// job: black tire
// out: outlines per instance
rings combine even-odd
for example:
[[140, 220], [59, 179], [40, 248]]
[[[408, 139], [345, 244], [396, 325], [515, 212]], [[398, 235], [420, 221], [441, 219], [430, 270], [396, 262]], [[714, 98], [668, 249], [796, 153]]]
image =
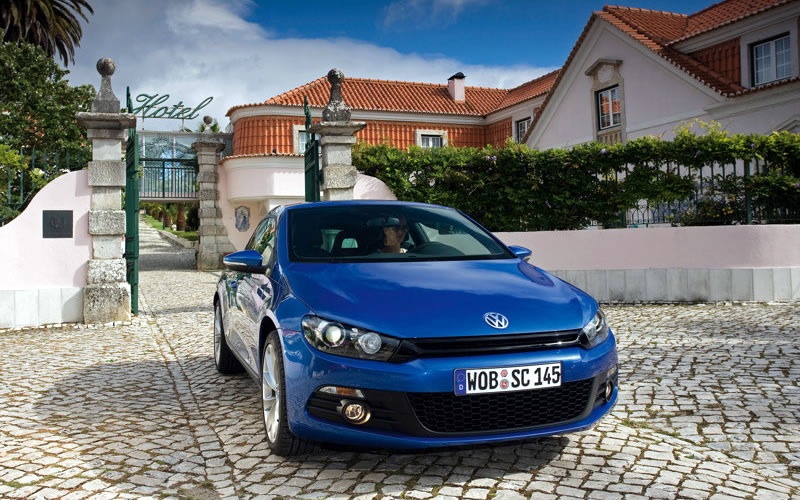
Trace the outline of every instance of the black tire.
[[222, 374], [237, 374], [244, 371], [243, 367], [229, 347], [225, 339], [223, 322], [220, 305], [217, 301], [214, 306], [214, 360], [217, 371]]
[[277, 332], [273, 331], [268, 335], [262, 355], [260, 375], [262, 410], [262, 418], [264, 425], [266, 439], [273, 453], [286, 457], [299, 454], [306, 453], [313, 448], [313, 444], [292, 434], [289, 427], [286, 404], [285, 379], [281, 344]]

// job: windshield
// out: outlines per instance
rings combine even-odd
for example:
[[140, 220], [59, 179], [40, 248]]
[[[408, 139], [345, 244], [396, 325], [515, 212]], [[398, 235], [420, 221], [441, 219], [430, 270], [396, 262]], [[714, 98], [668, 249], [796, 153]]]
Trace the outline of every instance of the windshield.
[[288, 220], [289, 254], [292, 261], [339, 261], [436, 260], [515, 258], [490, 233], [455, 210], [438, 207], [396, 204], [370, 204], [334, 206], [326, 205], [296, 207], [290, 211]]

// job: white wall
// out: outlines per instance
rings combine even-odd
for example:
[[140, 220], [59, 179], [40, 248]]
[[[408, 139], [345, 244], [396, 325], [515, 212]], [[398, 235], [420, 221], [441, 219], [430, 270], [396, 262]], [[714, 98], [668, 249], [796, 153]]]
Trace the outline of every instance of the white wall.
[[585, 290], [601, 301], [709, 302], [718, 301], [800, 301], [800, 225], [751, 225], [742, 226], [675, 227], [516, 233], [496, 233], [505, 243], [524, 246], [533, 250], [532, 263], [551, 272]]
[[623, 80], [623, 111], [628, 138], [646, 135], [671, 135], [672, 129], [683, 121], [704, 116], [704, 108], [722, 100], [701, 84], [627, 36], [599, 19], [583, 43], [580, 51], [574, 58], [558, 86], [528, 145], [540, 149], [570, 146], [594, 140], [595, 136], [593, 116], [596, 112], [595, 94], [592, 89], [592, 76], [584, 73], [600, 59], [622, 60], [619, 70]]
[[795, 84], [780, 85], [748, 95], [726, 98], [602, 20], [597, 20], [561, 79], [528, 142], [529, 147], [540, 149], [575, 146], [595, 139], [593, 115], [597, 112], [591, 77], [584, 72], [600, 59], [622, 60], [619, 70], [622, 77], [624, 126], [628, 140], [649, 135], [671, 140], [677, 127], [693, 120], [718, 121], [731, 133], [756, 133], [767, 134], [793, 120], [800, 120], [800, 95]]
[[[83, 321], [83, 289], [86, 285], [88, 262], [91, 257], [91, 241], [88, 231], [88, 215], [91, 191], [88, 185], [88, 170], [82, 170], [64, 174], [48, 184], [33, 199], [25, 211], [7, 225], [0, 227], [0, 328], [8, 328]], [[73, 238], [43, 238], [43, 210], [71, 210], [73, 214]]]
[[[303, 157], [295, 156], [256, 156], [245, 158], [233, 158], [224, 161], [218, 172], [219, 206], [230, 243], [238, 250], [244, 249], [255, 227], [268, 212], [279, 205], [303, 202], [305, 198], [305, 174]], [[374, 177], [358, 174], [354, 192], [354, 199], [377, 199], [392, 200], [397, 199], [383, 182]], [[247, 207], [250, 211], [250, 224], [246, 230], [241, 231], [236, 227], [235, 210], [239, 207]]]

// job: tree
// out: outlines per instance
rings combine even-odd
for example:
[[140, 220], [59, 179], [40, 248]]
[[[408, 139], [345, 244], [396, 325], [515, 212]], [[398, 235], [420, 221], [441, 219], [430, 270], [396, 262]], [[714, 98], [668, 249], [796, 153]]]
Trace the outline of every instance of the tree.
[[23, 41], [39, 46], [48, 56], [53, 57], [58, 54], [66, 66], [70, 62], [74, 63], [74, 50], [79, 44], [82, 34], [79, 17], [88, 22], [84, 8], [89, 14], [93, 14], [93, 9], [86, 0], [4, 0], [0, 5], [0, 30], [4, 30], [3, 41]]
[[3, 189], [0, 193], [0, 225], [4, 224], [18, 215], [17, 207], [22, 204], [19, 199], [21, 196], [18, 186], [15, 182], [20, 173], [26, 169], [27, 165], [21, 156], [14, 152], [7, 145], [0, 144], [0, 189]]
[[83, 169], [91, 155], [91, 149], [84, 129], [78, 125], [74, 114], [79, 111], [90, 111], [95, 92], [91, 85], [72, 87], [64, 78], [69, 72], [59, 67], [56, 62], [38, 47], [24, 42], [0, 42], [0, 143], [16, 154], [24, 156], [27, 174], [37, 173], [35, 179], [29, 176], [23, 181], [18, 181], [19, 177], [14, 177], [16, 182], [24, 182], [25, 203], [45, 184], [65, 171]]
[[79, 111], [90, 111], [95, 92], [91, 85], [72, 87], [64, 78], [69, 72], [61, 68], [39, 48], [30, 44], [18, 42], [1, 42], [0, 47], [0, 143], [8, 145], [15, 151], [22, 151], [26, 154], [35, 149], [42, 152], [82, 153], [87, 151], [86, 132], [76, 122], [75, 113]]

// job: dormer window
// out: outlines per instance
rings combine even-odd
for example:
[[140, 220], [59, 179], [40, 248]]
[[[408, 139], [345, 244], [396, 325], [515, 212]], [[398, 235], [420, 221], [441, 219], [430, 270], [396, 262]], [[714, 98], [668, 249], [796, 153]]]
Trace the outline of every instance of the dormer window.
[[515, 126], [515, 138], [517, 143], [521, 143], [531, 123], [531, 118], [527, 118], [520, 120], [516, 121]]
[[760, 85], [792, 76], [791, 52], [790, 39], [789, 34], [785, 34], [776, 38], [758, 43], [752, 45], [751, 53], [752, 57], [753, 79], [754, 85]]
[[619, 89], [618, 85], [607, 89], [597, 92], [598, 120], [599, 129], [603, 130], [620, 125], [621, 123], [620, 100]]
[[592, 79], [591, 93], [588, 97], [592, 100], [587, 103], [587, 108], [590, 112], [595, 129], [595, 140], [607, 144], [624, 143], [626, 139], [624, 104], [624, 82], [620, 70], [622, 60], [598, 59], [584, 73]]

